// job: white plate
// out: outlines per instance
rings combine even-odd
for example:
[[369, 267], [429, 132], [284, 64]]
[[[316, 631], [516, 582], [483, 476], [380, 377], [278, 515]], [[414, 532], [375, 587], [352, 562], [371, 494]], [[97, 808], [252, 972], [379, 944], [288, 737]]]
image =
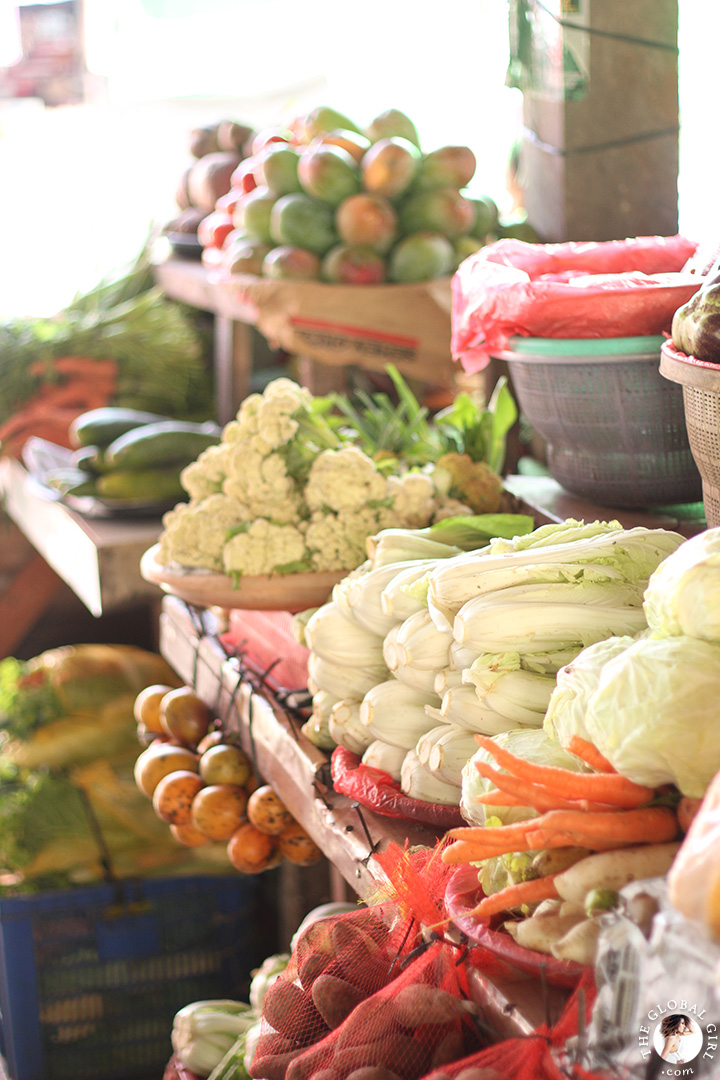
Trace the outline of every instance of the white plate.
[[322, 605], [329, 599], [333, 586], [347, 576], [348, 571], [324, 572], [255, 577], [242, 577], [237, 587], [229, 576], [199, 569], [180, 570], [165, 566], [158, 561], [160, 545], [155, 543], [141, 558], [140, 571], [144, 579], [159, 586], [166, 592], [196, 606], [232, 608], [252, 610], [281, 610], [295, 612]]

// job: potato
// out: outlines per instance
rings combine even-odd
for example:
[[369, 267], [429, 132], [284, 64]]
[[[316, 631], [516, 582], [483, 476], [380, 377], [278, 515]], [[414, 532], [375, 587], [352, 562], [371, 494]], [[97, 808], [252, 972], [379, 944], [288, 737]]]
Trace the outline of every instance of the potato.
[[212, 840], [228, 840], [240, 825], [244, 822], [247, 797], [243, 789], [237, 785], [227, 784], [215, 784], [201, 788], [194, 797], [191, 809], [191, 820], [196, 829]]
[[190, 749], [165, 742], [154, 742], [137, 757], [134, 768], [134, 778], [138, 787], [148, 798], [152, 798], [158, 784], [167, 775], [181, 770], [193, 772], [198, 772], [198, 758]]
[[270, 785], [262, 785], [252, 792], [248, 800], [247, 811], [248, 820], [260, 831], [272, 836], [278, 836], [295, 822], [293, 817]]
[[168, 824], [185, 825], [191, 823], [191, 809], [193, 800], [198, 792], [205, 785], [197, 773], [186, 770], [181, 770], [169, 774], [160, 781], [153, 794], [153, 807], [157, 816]]
[[298, 822], [294, 822], [283, 831], [277, 838], [278, 848], [282, 855], [289, 861], [297, 865], [308, 866], [318, 862], [324, 854]]
[[251, 874], [259, 873], [277, 864], [280, 857], [275, 839], [257, 830], [249, 821], [239, 826], [229, 839], [227, 846], [228, 857], [233, 866], [242, 873]]

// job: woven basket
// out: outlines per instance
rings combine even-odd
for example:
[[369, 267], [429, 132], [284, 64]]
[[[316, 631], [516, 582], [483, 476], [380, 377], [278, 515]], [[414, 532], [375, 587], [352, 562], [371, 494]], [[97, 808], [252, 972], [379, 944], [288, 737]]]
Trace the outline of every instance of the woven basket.
[[661, 336], [617, 339], [511, 339], [510, 349], [498, 355], [506, 361], [522, 413], [546, 443], [549, 474], [567, 490], [605, 506], [636, 508], [695, 502], [702, 496], [701, 479], [691, 453], [685, 421], [682, 393], [659, 375]]
[[661, 352], [660, 372], [667, 380], [682, 385], [685, 417], [690, 447], [701, 476], [705, 514], [708, 527], [720, 527], [720, 365], [705, 362], [679, 352], [670, 340], [663, 344]]

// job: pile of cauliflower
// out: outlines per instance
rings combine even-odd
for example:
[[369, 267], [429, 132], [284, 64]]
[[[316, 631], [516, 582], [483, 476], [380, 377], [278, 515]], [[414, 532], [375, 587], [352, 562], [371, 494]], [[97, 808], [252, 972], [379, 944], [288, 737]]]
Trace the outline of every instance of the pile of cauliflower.
[[352, 570], [366, 559], [366, 538], [389, 527], [421, 528], [445, 517], [473, 512], [465, 505], [437, 490], [431, 475], [420, 470], [385, 476], [367, 454], [337, 433], [312, 406], [315, 400], [309, 390], [283, 377], [270, 382], [262, 394], [252, 394], [244, 400], [234, 420], [225, 425], [220, 443], [207, 449], [180, 474], [190, 502], [179, 504], [164, 515], [159, 557], [162, 564], [207, 569], [233, 577], [327, 571]]

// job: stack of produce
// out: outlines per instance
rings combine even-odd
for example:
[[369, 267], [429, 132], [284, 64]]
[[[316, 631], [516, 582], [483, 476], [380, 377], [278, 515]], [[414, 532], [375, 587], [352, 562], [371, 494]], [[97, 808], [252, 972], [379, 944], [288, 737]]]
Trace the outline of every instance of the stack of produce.
[[242, 161], [252, 153], [253, 130], [245, 124], [229, 119], [194, 128], [189, 132], [188, 149], [193, 160], [181, 175], [175, 195], [179, 213], [164, 225], [163, 232], [172, 237], [178, 234], [183, 237], [197, 239], [198, 226], [211, 212], [215, 211], [218, 200], [228, 192], [232, 175]]
[[389, 368], [400, 394], [400, 403], [394, 407], [386, 395], [358, 396], [358, 406], [343, 398], [318, 398], [285, 377], [270, 382], [263, 392], [244, 399], [236, 418], [223, 428], [220, 444], [206, 450], [181, 472], [181, 483], [191, 499], [165, 514], [158, 555], [160, 564], [225, 572], [239, 583], [242, 576], [352, 570], [364, 560], [367, 537], [391, 526], [421, 528], [444, 516], [497, 511], [505, 495], [500, 477], [505, 436], [517, 413], [505, 381], [500, 383], [486, 408], [459, 394], [454, 406], [431, 422], [397, 371]]
[[9, 658], [0, 661], [0, 863], [3, 887], [16, 892], [105, 880], [108, 870], [122, 878], [153, 874], [214, 872], [216, 863], [179, 845], [155, 816], [134, 783], [133, 771], [138, 747], [132, 706], [139, 690], [153, 680], [176, 686], [175, 674], [159, 656], [131, 646], [107, 645], [79, 645], [50, 650], [27, 662]]
[[293, 120], [287, 128], [270, 128], [256, 133], [250, 154], [232, 174], [229, 193], [218, 200], [214, 211], [197, 227], [207, 266], [220, 266], [227, 273], [250, 273], [271, 278], [317, 280], [337, 283], [370, 285], [385, 282], [414, 282], [449, 276], [462, 260], [500, 232], [498, 208], [490, 196], [472, 197], [467, 190], [476, 170], [475, 154], [466, 146], [445, 146], [423, 153], [415, 124], [400, 110], [388, 109], [363, 129], [335, 109], [323, 106]]
[[321, 851], [287, 809], [270, 785], [260, 783], [244, 750], [218, 728], [215, 717], [205, 702], [188, 686], [172, 688], [163, 684], [150, 684], [136, 697], [133, 708], [138, 727], [138, 737], [148, 744], [135, 761], [134, 776], [139, 791], [148, 798], [158, 819], [167, 824], [174, 839], [188, 848], [212, 848], [242, 874], [257, 874], [275, 866], [284, 858], [298, 865], [310, 865], [321, 859]]
[[0, 449], [3, 454], [19, 456], [26, 439], [33, 435], [70, 448], [68, 432], [72, 420], [80, 414], [109, 404], [185, 419], [205, 418], [212, 415], [212, 387], [204, 364], [204, 339], [193, 318], [183, 307], [167, 300], [153, 284], [152, 267], [145, 251], [128, 273], [98, 285], [51, 318], [19, 319], [0, 325]]
[[683, 868], [705, 866], [700, 849], [706, 849], [705, 826], [699, 826], [684, 846], [683, 862], [675, 863], [681, 834], [689, 829], [704, 793], [711, 788], [720, 769], [720, 749], [714, 723], [715, 702], [720, 691], [720, 631], [715, 600], [720, 582], [720, 529], [710, 529], [675, 546], [652, 573], [642, 595], [646, 631], [613, 635], [588, 646], [558, 672], [541, 730], [523, 733], [518, 730], [479, 740], [481, 747], [463, 770], [463, 810], [468, 820], [477, 824], [450, 832], [445, 862], [480, 864], [479, 882], [487, 896], [476, 908], [477, 917], [487, 919], [538, 904], [530, 919], [506, 921], [505, 927], [520, 943], [560, 958], [591, 963], [601, 924], [592, 917], [618, 904], [618, 890], [630, 881], [669, 874], [675, 900], [690, 914], [703, 907], [696, 888], [703, 875], [684, 879]]
[[500, 518], [487, 524], [498, 529], [486, 547], [466, 552], [432, 542], [432, 536], [392, 530], [380, 533], [370, 544], [371, 560], [334, 587], [331, 602], [300, 622], [310, 653], [308, 668], [315, 728], [321, 729], [324, 719], [330, 740], [363, 756], [363, 762], [390, 773], [406, 794], [424, 801], [462, 805], [464, 813], [478, 813], [462, 796], [462, 770], [476, 749], [474, 736], [541, 729], [559, 671], [587, 646], [615, 634], [634, 635], [647, 628], [642, 599], [650, 575], [684, 538], [665, 530], [623, 529], [617, 522], [585, 524], [569, 520], [515, 536], [518, 523], [510, 517], [505, 540], [499, 532]]
[[194, 423], [142, 411], [108, 406], [83, 413], [71, 422], [67, 438], [74, 449], [70, 467], [50, 471], [43, 477], [49, 486], [65, 495], [80, 497], [90, 496], [106, 500], [138, 502], [147, 501], [166, 503], [182, 496], [185, 492], [180, 482], [180, 472], [206, 448], [219, 442], [220, 429], [214, 422]]

